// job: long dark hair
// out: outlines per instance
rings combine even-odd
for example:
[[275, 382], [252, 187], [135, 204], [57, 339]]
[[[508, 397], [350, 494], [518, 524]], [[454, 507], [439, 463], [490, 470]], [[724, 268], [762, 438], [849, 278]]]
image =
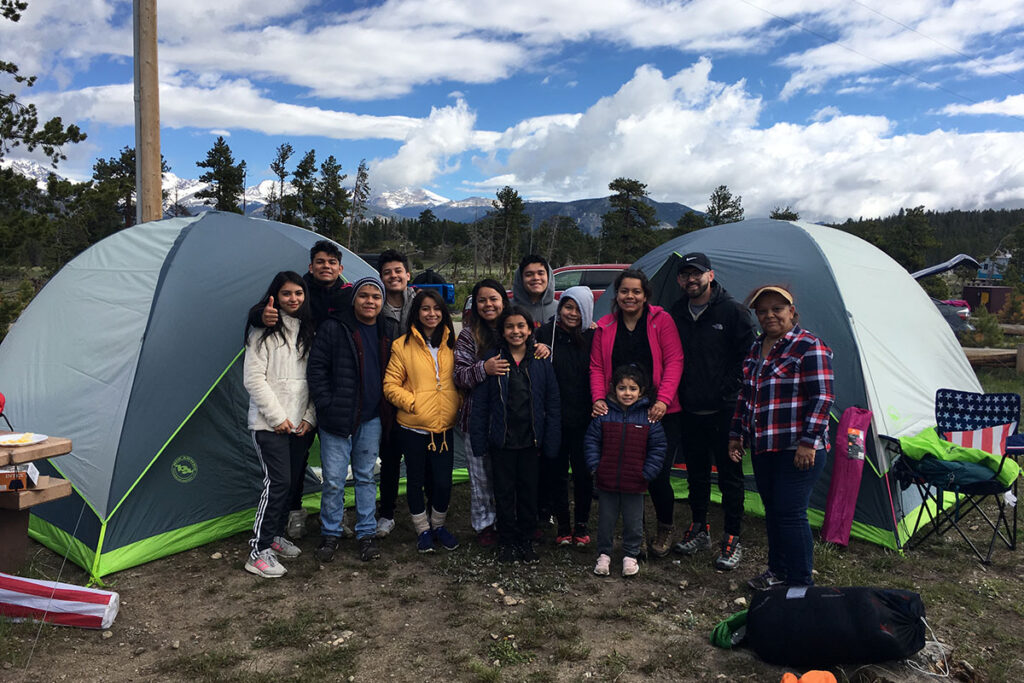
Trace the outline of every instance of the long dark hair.
[[496, 333], [500, 339], [500, 346], [503, 348], [508, 348], [507, 342], [504, 338], [503, 331], [505, 321], [509, 318], [515, 316], [520, 316], [525, 319], [529, 332], [526, 342], [527, 355], [531, 355], [536, 342], [534, 331], [534, 321], [531, 314], [524, 308], [517, 305], [506, 307], [496, 320]]
[[468, 323], [473, 335], [476, 344], [477, 358], [482, 359], [486, 352], [498, 345], [501, 340], [500, 332], [484, 321], [477, 315], [477, 297], [480, 290], [484, 288], [490, 288], [499, 293], [502, 303], [502, 314], [509, 309], [510, 303], [505, 288], [496, 280], [489, 278], [485, 278], [474, 285], [471, 295], [471, 303]]
[[639, 280], [645, 296], [644, 308], [644, 312], [649, 311], [651, 305], [650, 300], [653, 295], [653, 290], [645, 273], [639, 270], [628, 269], [621, 272], [616, 278], [614, 282], [614, 295], [611, 302], [611, 312], [616, 315], [620, 312], [617, 303], [617, 297], [618, 291], [624, 279], [630, 278]]
[[[279, 301], [279, 291], [287, 283], [295, 284], [301, 286], [304, 294], [303, 302], [294, 315], [300, 323], [296, 344], [300, 357], [304, 357], [311, 346], [315, 331], [310, 306], [308, 288], [301, 275], [293, 271], [280, 271], [275, 275], [266, 292], [260, 300], [259, 305], [265, 307], [272, 296]], [[261, 345], [273, 334], [277, 334], [286, 342], [283, 320], [284, 313], [279, 313], [278, 321], [274, 326], [265, 328], [258, 341]], [[244, 333], [243, 344], [247, 344], [250, 330], [253, 326], [247, 321]]]
[[[438, 291], [430, 288], [419, 289], [412, 301], [406, 329], [405, 343], [408, 344], [412, 337], [412, 331], [414, 327], [431, 346], [440, 347], [444, 334], [444, 329], [448, 329], [449, 333], [447, 343], [449, 349], [454, 347], [454, 329], [450, 313], [446, 304]], [[429, 339], [419, 318], [419, 311], [425, 299], [431, 299], [440, 307], [442, 316], [441, 321]]]

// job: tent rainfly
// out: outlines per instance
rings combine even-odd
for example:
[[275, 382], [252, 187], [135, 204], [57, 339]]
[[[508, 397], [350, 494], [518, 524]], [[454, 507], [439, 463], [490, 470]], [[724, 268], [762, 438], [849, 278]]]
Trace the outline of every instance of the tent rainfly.
[[[889, 473], [889, 462], [878, 436], [905, 437], [934, 424], [934, 395], [942, 387], [978, 392], [983, 391], [956, 338], [920, 285], [895, 260], [862, 239], [840, 230], [802, 222], [753, 219], [696, 231], [670, 240], [641, 257], [633, 266], [648, 274], [654, 290], [651, 303], [668, 308], [680, 293], [676, 278], [679, 257], [693, 251], [707, 253], [718, 281], [739, 301], [765, 283], [784, 284], [794, 292], [802, 326], [821, 337], [833, 350], [837, 400], [834, 412], [836, 419], [846, 407], [858, 406], [872, 410], [868, 463], [860, 485], [852, 535], [889, 547], [902, 547], [922, 502], [912, 491], [901, 492]], [[832, 471], [830, 460], [812, 495], [809, 514], [813, 524], [821, 525]], [[763, 513], [752, 476], [747, 476], [747, 508]], [[595, 318], [609, 310], [611, 293], [597, 302]], [[686, 492], [684, 481], [677, 479], [677, 492]], [[685, 469], [677, 469], [678, 476], [685, 477]]]
[[[29, 535], [87, 569], [94, 579], [241, 531], [251, 525], [262, 477], [246, 426], [247, 395], [240, 377], [245, 313], [261, 296], [275, 273], [284, 269], [305, 271], [310, 246], [322, 237], [299, 227], [212, 210], [198, 217], [165, 219], [122, 230], [84, 251], [56, 274], [25, 310], [0, 346], [0, 374], [8, 401], [7, 412], [15, 427], [72, 438], [74, 452], [51, 461], [53, 469], [72, 483], [76, 495], [33, 509]], [[349, 280], [375, 273], [361, 258], [342, 248], [344, 273]], [[316, 481], [308, 476], [306, 492], [318, 504]]]

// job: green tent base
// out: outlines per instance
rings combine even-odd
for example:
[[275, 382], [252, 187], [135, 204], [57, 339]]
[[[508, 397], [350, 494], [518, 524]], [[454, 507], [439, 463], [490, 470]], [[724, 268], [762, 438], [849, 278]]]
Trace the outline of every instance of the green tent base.
[[[30, 516], [29, 537], [57, 552], [89, 572], [90, 584], [103, 585], [102, 577], [225, 538], [252, 528], [256, 511], [254, 507], [159, 534], [117, 549], [103, 551], [103, 532], [107, 524], [101, 524], [99, 548], [94, 549], [60, 528], [35, 516]], [[321, 493], [304, 495], [303, 504], [304, 509], [318, 511], [320, 507]], [[453, 471], [453, 485], [468, 482], [468, 472], [464, 467]], [[351, 485], [346, 485], [345, 507], [354, 507], [354, 492]], [[406, 486], [404, 477], [399, 483], [399, 496], [405, 496]]]

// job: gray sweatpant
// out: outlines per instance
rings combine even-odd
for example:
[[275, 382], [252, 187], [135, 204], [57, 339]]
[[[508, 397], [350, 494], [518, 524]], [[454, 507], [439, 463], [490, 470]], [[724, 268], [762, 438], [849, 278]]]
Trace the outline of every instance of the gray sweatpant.
[[614, 544], [614, 532], [620, 513], [623, 521], [622, 544], [624, 555], [635, 558], [639, 555], [643, 539], [643, 523], [644, 493], [618, 493], [599, 491], [598, 502], [598, 520], [597, 549], [599, 554], [610, 555]]

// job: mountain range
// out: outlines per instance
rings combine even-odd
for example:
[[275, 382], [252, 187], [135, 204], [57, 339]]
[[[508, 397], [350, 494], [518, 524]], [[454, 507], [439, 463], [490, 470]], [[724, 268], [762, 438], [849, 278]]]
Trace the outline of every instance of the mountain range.
[[[452, 200], [423, 188], [404, 188], [372, 194], [368, 204], [367, 217], [396, 218], [417, 218], [425, 209], [430, 209], [437, 219], [469, 223], [484, 217], [492, 207], [492, 199], [475, 196], [459, 200]], [[612, 208], [608, 197], [563, 202], [553, 201], [524, 201], [524, 209], [535, 227], [545, 220], [562, 215], [575, 219], [583, 232], [597, 235], [601, 226], [601, 216]], [[171, 172], [163, 175], [163, 188], [166, 193], [168, 205], [177, 203], [195, 213], [211, 209], [194, 195], [206, 187], [207, 183], [194, 179], [182, 178]], [[263, 216], [271, 194], [277, 192], [277, 181], [267, 179], [245, 188], [243, 206], [246, 215]], [[45, 189], [47, 179], [53, 169], [33, 161], [0, 159], [0, 166], [11, 168], [17, 173], [35, 179], [41, 189]], [[689, 211], [701, 212], [677, 202], [659, 202], [647, 199], [648, 203], [654, 207], [661, 227], [674, 226], [680, 217]], [[286, 194], [291, 192], [291, 184], [285, 183], [284, 190]]]

